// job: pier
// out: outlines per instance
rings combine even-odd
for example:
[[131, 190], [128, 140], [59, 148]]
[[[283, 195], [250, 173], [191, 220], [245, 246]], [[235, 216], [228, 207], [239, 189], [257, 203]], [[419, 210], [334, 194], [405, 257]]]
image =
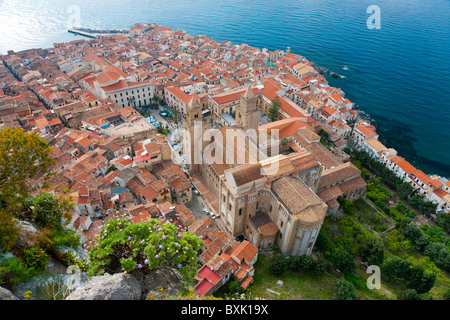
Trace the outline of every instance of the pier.
[[91, 38], [99, 38], [103, 36], [118, 34], [124, 33], [127, 31], [121, 30], [100, 30], [85, 28], [81, 28], [73, 27], [70, 29], [68, 29], [68, 32], [75, 34], [76, 34]]

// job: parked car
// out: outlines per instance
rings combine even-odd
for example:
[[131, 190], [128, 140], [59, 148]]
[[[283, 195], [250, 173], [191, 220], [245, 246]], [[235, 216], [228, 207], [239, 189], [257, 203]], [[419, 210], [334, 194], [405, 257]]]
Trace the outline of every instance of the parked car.
[[200, 194], [198, 190], [194, 190], [194, 194], [198, 196]]
[[207, 209], [203, 209], [203, 212], [207, 215], [211, 214], [210, 213]]
[[216, 218], [215, 214], [211, 212], [210, 214], [213, 219], [217, 219]]

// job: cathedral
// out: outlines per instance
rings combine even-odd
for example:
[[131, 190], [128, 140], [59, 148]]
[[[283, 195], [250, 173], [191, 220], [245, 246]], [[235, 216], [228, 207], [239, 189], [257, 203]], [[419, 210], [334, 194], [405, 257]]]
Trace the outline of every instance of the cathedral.
[[[278, 247], [286, 256], [303, 255], [310, 255], [326, 215], [335, 214], [339, 205], [336, 199], [341, 196], [354, 200], [365, 195], [365, 182], [360, 176], [359, 170], [350, 163], [341, 163], [336, 158], [331, 168], [326, 160], [334, 156], [316, 144], [317, 136], [311, 128], [299, 119], [285, 119], [265, 125], [264, 129], [271, 128], [269, 135], [260, 125], [259, 97], [249, 86], [241, 96], [235, 111], [235, 125], [211, 129], [211, 123], [202, 119], [202, 107], [194, 98], [189, 102], [183, 116], [184, 148], [189, 174], [199, 176], [218, 201], [216, 213], [219, 225], [233, 237], [242, 235], [260, 249]], [[283, 128], [282, 132], [289, 141], [289, 148], [281, 147], [280, 136], [273, 134], [277, 128]], [[286, 130], [287, 127], [295, 129]]]

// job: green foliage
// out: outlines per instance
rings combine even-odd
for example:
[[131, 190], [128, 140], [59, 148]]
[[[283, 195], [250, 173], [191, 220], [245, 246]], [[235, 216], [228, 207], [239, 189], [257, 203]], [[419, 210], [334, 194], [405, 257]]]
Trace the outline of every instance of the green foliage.
[[342, 278], [340, 278], [334, 283], [333, 287], [334, 293], [337, 299], [340, 300], [358, 300], [358, 296], [355, 289], [354, 285], [350, 282]]
[[287, 260], [282, 254], [278, 253], [277, 253], [272, 256], [272, 257], [269, 262], [268, 267], [270, 273], [276, 276], [281, 276], [279, 275], [283, 274], [287, 267]]
[[316, 275], [320, 275], [331, 270], [331, 263], [327, 260], [323, 258], [319, 257], [319, 258], [313, 260], [310, 268], [312, 272]]
[[382, 267], [382, 272], [385, 277], [396, 281], [401, 281], [405, 275], [407, 275], [411, 266], [411, 262], [404, 260], [397, 256], [394, 256], [394, 257], [386, 261], [385, 262]]
[[33, 179], [40, 173], [44, 174], [44, 178], [48, 178], [47, 169], [56, 162], [51, 156], [52, 150], [48, 144], [36, 134], [22, 131], [24, 129], [13, 129], [6, 127], [0, 130], [0, 166], [0, 199], [4, 207], [14, 207], [21, 203], [31, 192]]
[[389, 233], [385, 239], [385, 246], [390, 250], [394, 252], [396, 252], [402, 249], [405, 250], [411, 250], [413, 247], [410, 241], [403, 236], [397, 229], [393, 229], [393, 230], [389, 232]]
[[395, 208], [406, 216], [411, 219], [414, 219], [417, 215], [417, 213], [406, 206], [403, 202], [399, 200], [396, 204]]
[[445, 232], [441, 227], [437, 227], [433, 225], [427, 226], [429, 225], [424, 225], [421, 229], [423, 230], [425, 234], [428, 238], [429, 242], [444, 242], [445, 236]]
[[436, 274], [427, 272], [422, 265], [414, 265], [409, 271], [407, 278], [405, 279], [407, 287], [411, 289], [415, 289], [419, 293], [424, 293], [429, 292], [434, 285], [436, 278]]
[[426, 245], [427, 246], [429, 242], [427, 238], [414, 223], [410, 223], [409, 225], [404, 228], [404, 229], [400, 230], [406, 238], [410, 240], [414, 247], [418, 250], [423, 251]]
[[437, 265], [445, 270], [445, 271], [450, 272], [450, 253], [447, 247], [442, 243], [433, 242], [426, 246], [424, 251], [424, 255], [430, 257]]
[[12, 248], [16, 241], [19, 230], [18, 226], [11, 210], [8, 210], [0, 207], [0, 250], [4, 250], [7, 251]]
[[81, 245], [81, 242], [80, 235], [76, 232], [72, 230], [59, 227], [58, 228], [54, 228], [49, 232], [51, 232], [50, 236], [52, 239], [52, 248], [56, 250], [59, 248], [68, 247], [72, 248], [76, 248]]
[[397, 297], [398, 300], [421, 300], [420, 296], [417, 293], [415, 289], [408, 289], [400, 292]]
[[346, 214], [351, 215], [355, 214], [354, 213], [354, 203], [351, 201], [341, 196], [337, 198], [338, 203], [339, 201], [340, 206]]
[[48, 255], [46, 254], [44, 250], [38, 247], [32, 247], [34, 248], [24, 249], [25, 260], [28, 267], [39, 271], [43, 271], [46, 268], [47, 264]]
[[91, 249], [89, 253], [88, 275], [95, 275], [106, 273], [127, 272], [138, 269], [145, 273], [163, 265], [177, 267], [187, 281], [192, 281], [198, 269], [197, 254], [204, 242], [193, 233], [187, 232], [179, 232], [174, 224], [153, 219], [135, 224], [127, 218], [109, 220], [100, 232], [98, 244]]
[[280, 141], [280, 142], [282, 146], [286, 146], [288, 144], [289, 140], [285, 137], [283, 137]]
[[57, 198], [53, 194], [47, 193], [41, 193], [33, 198], [31, 201], [32, 206], [32, 216], [35, 221], [42, 227], [51, 227], [49, 228], [57, 227], [60, 225], [65, 214], [71, 207], [66, 205], [59, 202]]
[[0, 273], [2, 282], [8, 284], [16, 284], [22, 281], [25, 281], [32, 277], [35, 273], [35, 269], [29, 268], [23, 263], [21, 259], [14, 257], [13, 257], [2, 260], [0, 263]]
[[374, 237], [366, 237], [361, 243], [359, 247], [359, 252], [363, 260], [370, 265], [381, 265], [384, 260], [384, 247], [382, 243], [378, 239]]
[[438, 225], [449, 232], [450, 230], [450, 213], [439, 213], [437, 216], [437, 221]]
[[381, 186], [381, 178], [376, 178], [374, 182], [372, 183], [368, 183], [367, 185], [367, 189], [366, 196], [373, 201], [377, 203], [378, 202], [383, 202], [383, 206], [384, 206], [384, 202], [389, 199], [392, 195], [388, 190]]
[[402, 182], [397, 185], [396, 190], [397, 193], [402, 200], [407, 200], [409, 196], [413, 193], [413, 188], [410, 184], [406, 182]]
[[436, 273], [431, 273], [425, 270], [425, 269], [421, 264], [413, 265], [410, 261], [404, 260], [396, 256], [385, 262], [382, 268], [384, 274], [388, 279], [392, 279], [400, 283], [404, 284], [410, 289], [415, 289], [419, 293], [424, 293], [429, 292], [434, 285], [436, 278]]
[[309, 272], [312, 268], [314, 261], [312, 257], [307, 255], [304, 255], [300, 256], [293, 256], [289, 257], [287, 264], [289, 270], [294, 271], [298, 271]]
[[342, 272], [351, 272], [355, 270], [356, 266], [353, 260], [353, 255], [347, 250], [343, 248], [339, 248], [333, 255], [331, 259], [331, 260], [335, 267], [341, 271]]
[[450, 288], [446, 290], [444, 294], [444, 299], [446, 300], [450, 300]]
[[281, 102], [278, 97], [275, 97], [271, 102], [270, 109], [269, 107], [268, 114], [268, 119], [272, 122], [277, 120], [280, 112]]
[[336, 249], [336, 245], [331, 241], [329, 237], [326, 233], [323, 228], [322, 228], [319, 233], [318, 237], [315, 244], [315, 247], [323, 253], [325, 257], [330, 258], [333, 254]]
[[339, 223], [340, 230], [344, 233], [344, 236], [357, 241], [357, 242], [361, 242], [363, 239], [369, 235], [369, 233], [363, 229], [361, 225], [354, 218], [350, 216], [346, 216], [346, 217], [340, 220]]
[[228, 282], [228, 290], [229, 292], [234, 294], [236, 293], [240, 294], [244, 292], [245, 291], [242, 287], [237, 279], [233, 279], [229, 281]]

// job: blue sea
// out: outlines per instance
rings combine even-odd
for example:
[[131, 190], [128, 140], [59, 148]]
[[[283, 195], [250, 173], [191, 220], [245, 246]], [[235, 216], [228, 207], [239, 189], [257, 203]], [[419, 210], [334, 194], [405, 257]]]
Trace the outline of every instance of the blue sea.
[[[12, 49], [17, 51], [32, 48], [49, 48], [54, 42], [69, 41], [82, 38], [66, 32], [73, 25], [102, 29], [115, 29], [130, 28], [135, 22], [148, 23], [153, 22], [176, 29], [183, 29], [194, 35], [207, 35], [219, 41], [227, 40], [270, 50], [291, 48], [291, 52], [301, 54], [318, 65], [345, 76], [344, 79], [328, 78], [330, 84], [342, 89], [350, 100], [354, 102], [375, 121], [381, 141], [387, 146], [392, 148], [418, 168], [429, 174], [437, 174], [450, 177], [450, 1], [446, 0], [288, 0], [279, 1], [259, 0], [248, 1], [238, 0], [217, 1], [195, 0], [101, 0], [97, 1], [39, 0], [0, 0], [0, 54]], [[366, 10], [373, 4], [379, 7], [380, 29], [369, 29], [366, 22], [374, 12]]]

